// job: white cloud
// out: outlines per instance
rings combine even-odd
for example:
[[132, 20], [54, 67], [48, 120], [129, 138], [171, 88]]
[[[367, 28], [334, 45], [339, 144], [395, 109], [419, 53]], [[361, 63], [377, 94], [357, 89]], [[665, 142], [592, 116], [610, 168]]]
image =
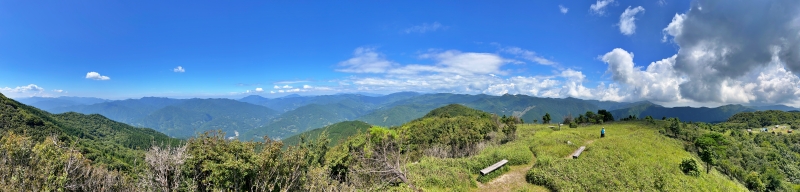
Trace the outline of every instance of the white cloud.
[[277, 92], [274, 91], [270, 91], [271, 94], [275, 94]]
[[420, 33], [433, 32], [446, 27], [437, 22], [435, 22], [430, 24], [426, 23], [420, 24], [422, 25], [413, 26], [404, 30], [402, 31], [407, 34], [414, 33]]
[[[22, 86], [18, 86], [13, 88], [9, 87], [0, 87], [0, 92], [5, 95], [5, 96], [11, 98], [26, 97], [37, 96], [45, 97], [49, 97], [53, 96], [47, 93], [44, 88], [37, 86], [39, 85], [33, 84], [28, 84], [30, 85]], [[57, 92], [57, 89], [52, 92], [58, 94], [62, 92]]]
[[288, 93], [297, 92], [301, 92], [301, 89], [297, 88], [293, 89], [284, 90]]
[[30, 84], [26, 86], [18, 86], [14, 88], [7, 87], [1, 88], [0, 87], [0, 91], [4, 92], [13, 93], [17, 93], [36, 92], [40, 92], [44, 91], [44, 89], [34, 84]]
[[106, 76], [103, 76], [96, 72], [88, 72], [85, 77], [86, 79], [101, 80], [110, 80], [110, 77]]
[[286, 91], [284, 90], [278, 90], [279, 93], [284, 93]]
[[560, 11], [562, 14], [566, 14], [567, 13], [569, 9], [568, 8], [563, 6], [564, 5], [560, 5], [558, 6]]
[[354, 52], [354, 57], [349, 59], [341, 62], [337, 65], [342, 68], [340, 68], [335, 71], [350, 73], [384, 73], [388, 69], [392, 67], [397, 64], [390, 61], [386, 60], [382, 54], [376, 52], [374, 48], [364, 47], [358, 47]]
[[617, 48], [599, 58], [608, 65], [607, 73], [610, 73], [614, 81], [623, 85], [617, 89], [623, 90], [628, 93], [627, 99], [632, 100], [646, 100], [662, 102], [674, 102], [681, 99], [679, 88], [679, 84], [685, 81], [673, 68], [675, 61], [675, 56], [652, 63], [644, 70], [640, 67], [636, 67], [633, 61], [634, 54], [626, 51], [620, 48]]
[[281, 88], [285, 89], [289, 89], [293, 88], [293, 87], [289, 85], [285, 85], [282, 87]]
[[277, 85], [276, 85], [272, 88], [276, 89], [280, 89], [281, 88]]
[[502, 48], [501, 51], [504, 52], [509, 53], [529, 61], [544, 65], [548, 65], [553, 66], [558, 64], [558, 63], [547, 59], [536, 54], [535, 52], [519, 48], [520, 47], [505, 47], [507, 48]]
[[450, 51], [426, 53], [419, 56], [422, 58], [436, 60], [436, 65], [423, 65], [413, 64], [389, 70], [388, 72], [394, 74], [416, 74], [426, 72], [457, 74], [462, 75], [483, 74], [489, 74], [493, 73], [498, 74], [503, 74], [507, 73], [500, 69], [501, 66], [509, 62], [496, 54], [488, 53], [473, 53], [471, 52], [465, 53], [455, 50], [448, 50]]
[[185, 71], [185, 70], [182, 66], [178, 66], [172, 70], [175, 72], [180, 73], [186, 72]]
[[680, 34], [683, 29], [683, 21], [687, 15], [683, 14], [676, 14], [673, 18], [671, 22], [667, 27], [662, 30], [664, 34], [662, 38], [662, 42], [666, 42], [667, 40], [667, 35], [673, 36], [674, 37], [682, 35]]
[[636, 20], [635, 16], [639, 13], [644, 13], [645, 9], [644, 8], [640, 6], [633, 8], [629, 7], [621, 14], [619, 23], [618, 24], [620, 31], [623, 35], [630, 35], [634, 34], [636, 29], [635, 20]]
[[55, 89], [57, 90], [52, 90], [53, 92], [60, 93], [66, 93], [66, 91], [62, 90], [61, 90]]
[[311, 86], [307, 85], [303, 85], [304, 90], [305, 89], [308, 89], [313, 88]]
[[[712, 5], [719, 2], [706, 0], [697, 0], [692, 3], [688, 12], [676, 15], [664, 31], [679, 48], [673, 69], [688, 79], [679, 86], [682, 97], [698, 102], [715, 102], [720, 103], [748, 101], [753, 102], [796, 103], [798, 96], [792, 91], [798, 86], [789, 82], [782, 85], [786, 90], [770, 82], [782, 82], [777, 77], [786, 80], [795, 79], [800, 72], [800, 22], [800, 1], [752, 1], [716, 6], [712, 9], [703, 9], [701, 5]], [[787, 72], [793, 73], [791, 77]]]
[[264, 91], [263, 88], [256, 88], [255, 91], [258, 92], [263, 92]]
[[613, 1], [615, 0], [598, 0], [596, 3], [591, 5], [590, 8], [590, 12], [591, 12], [598, 15], [604, 15], [605, 13], [605, 8], [615, 2]]

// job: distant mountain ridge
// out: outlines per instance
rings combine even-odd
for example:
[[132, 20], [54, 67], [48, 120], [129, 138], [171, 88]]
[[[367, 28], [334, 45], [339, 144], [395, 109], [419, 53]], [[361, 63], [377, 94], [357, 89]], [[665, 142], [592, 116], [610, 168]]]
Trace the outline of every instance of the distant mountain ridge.
[[[150, 127], [174, 137], [188, 137], [200, 132], [211, 130], [223, 130], [227, 136], [235, 136], [238, 131], [241, 139], [261, 139], [264, 135], [274, 139], [285, 138], [312, 129], [326, 126], [345, 121], [359, 120], [369, 124], [389, 127], [398, 126], [423, 116], [434, 109], [451, 104], [459, 104], [475, 109], [503, 116], [516, 116], [528, 123], [540, 122], [545, 114], [549, 114], [554, 122], [560, 122], [565, 117], [571, 115], [575, 117], [588, 111], [595, 112], [602, 109], [611, 111], [617, 120], [631, 116], [642, 118], [649, 115], [655, 118], [674, 117], [687, 121], [720, 122], [739, 112], [774, 109], [787, 110], [798, 110], [795, 108], [781, 105], [763, 106], [749, 106], [733, 105], [714, 108], [700, 108], [682, 107], [668, 108], [646, 101], [632, 103], [607, 101], [587, 100], [572, 98], [543, 98], [524, 95], [507, 95], [496, 96], [480, 94], [476, 95], [444, 93], [424, 94], [413, 92], [400, 92], [381, 96], [371, 96], [360, 94], [343, 94], [312, 96], [295, 95], [277, 98], [267, 98], [257, 95], [250, 95], [237, 100], [225, 99], [177, 99], [150, 97], [94, 103], [100, 100], [90, 100], [92, 104], [87, 104], [53, 108], [47, 111], [55, 113], [74, 111], [86, 114], [97, 113], [114, 120], [142, 127]], [[36, 103], [47, 99], [39, 98], [28, 101]]]
[[715, 123], [725, 121], [736, 113], [757, 111], [758, 110], [740, 105], [726, 105], [714, 108], [702, 107], [698, 108], [688, 107], [675, 107], [669, 108], [648, 102], [639, 102], [627, 108], [610, 111], [615, 118], [623, 118], [635, 115], [638, 118], [643, 118], [647, 116], [651, 116], [658, 119], [664, 118], [677, 117], [682, 121], [703, 122]]

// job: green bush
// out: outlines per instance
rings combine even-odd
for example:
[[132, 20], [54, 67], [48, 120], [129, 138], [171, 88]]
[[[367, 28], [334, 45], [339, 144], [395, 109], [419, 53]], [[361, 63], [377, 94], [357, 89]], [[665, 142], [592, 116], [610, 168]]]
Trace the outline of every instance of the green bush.
[[551, 176], [552, 175], [544, 173], [542, 170], [538, 169], [530, 169], [526, 175], [526, 181], [529, 183], [542, 186], [547, 188], [553, 191], [560, 191], [559, 187]]
[[699, 168], [696, 161], [692, 158], [686, 158], [681, 162], [680, 167], [684, 174], [690, 175], [693, 176], [698, 176], [700, 175]]
[[570, 128], [577, 128], [578, 127], [577, 123], [573, 122], [572, 121], [569, 125]]
[[761, 180], [759, 174], [755, 172], [750, 172], [745, 178], [745, 184], [749, 190], [759, 192], [767, 190], [765, 185]]

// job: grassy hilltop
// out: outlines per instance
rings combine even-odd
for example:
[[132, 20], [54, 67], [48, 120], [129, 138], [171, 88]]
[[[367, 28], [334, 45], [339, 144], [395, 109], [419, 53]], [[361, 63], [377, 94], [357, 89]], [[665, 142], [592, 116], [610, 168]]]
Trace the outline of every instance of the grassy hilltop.
[[[501, 145], [486, 148], [478, 155], [466, 158], [448, 159], [425, 157], [417, 163], [410, 165], [410, 174], [417, 176], [413, 180], [426, 191], [655, 191], [663, 190], [672, 191], [747, 191], [746, 187], [713, 170], [708, 174], [703, 173], [698, 177], [690, 176], [682, 173], [679, 166], [684, 158], [694, 158], [700, 163], [699, 158], [684, 150], [680, 141], [664, 136], [655, 128], [640, 122], [621, 122], [604, 125], [595, 125], [577, 128], [563, 128], [559, 131], [551, 129], [548, 125], [534, 124], [519, 125], [517, 132], [517, 140]], [[471, 171], [471, 165], [479, 169], [501, 159], [510, 159], [510, 168], [489, 181], [481, 182], [477, 171]], [[588, 146], [578, 160], [567, 157], [580, 146]], [[606, 127], [607, 134], [605, 138], [599, 138], [600, 127]], [[476, 165], [471, 162], [486, 159], [482, 164]], [[573, 145], [567, 144], [569, 140]]]

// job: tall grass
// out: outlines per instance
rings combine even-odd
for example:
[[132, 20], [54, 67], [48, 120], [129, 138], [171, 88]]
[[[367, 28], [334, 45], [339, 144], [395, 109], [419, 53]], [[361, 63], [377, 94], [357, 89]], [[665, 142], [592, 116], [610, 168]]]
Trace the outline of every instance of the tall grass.
[[[424, 157], [418, 162], [409, 165], [409, 172], [416, 185], [429, 191], [466, 191], [477, 186], [476, 181], [485, 183], [509, 171], [509, 166], [529, 164], [532, 161], [533, 157], [528, 145], [522, 140], [517, 140], [502, 145], [490, 146], [485, 148], [478, 154], [474, 156], [462, 158], [446, 158]], [[504, 159], [509, 161], [505, 166], [485, 176], [481, 176], [478, 171]]]

